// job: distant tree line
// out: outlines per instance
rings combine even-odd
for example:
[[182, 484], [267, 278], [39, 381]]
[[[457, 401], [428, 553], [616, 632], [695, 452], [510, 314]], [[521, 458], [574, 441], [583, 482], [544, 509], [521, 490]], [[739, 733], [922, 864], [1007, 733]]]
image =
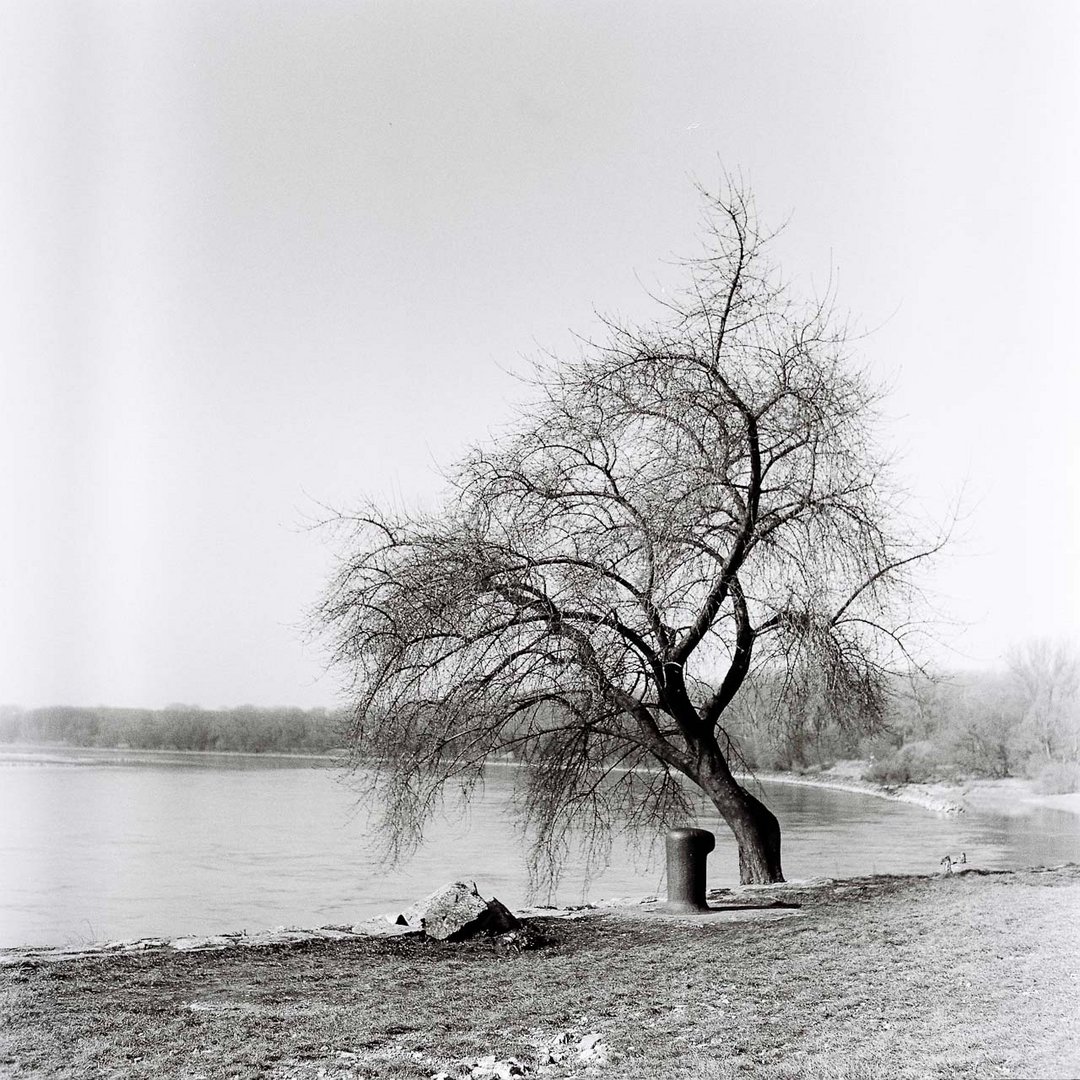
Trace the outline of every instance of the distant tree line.
[[[784, 705], [780, 685], [760, 678], [730, 718], [730, 728], [743, 750], [737, 764], [759, 770], [813, 770], [845, 758], [868, 760], [867, 778], [889, 785], [964, 777], [1032, 777], [1048, 793], [1080, 790], [1080, 655], [1067, 645], [1035, 640], [1012, 650], [1001, 670], [897, 679], [892, 686], [886, 714], [867, 731], [866, 724], [841, 725], [809, 695], [796, 706]], [[110, 748], [250, 752], [322, 752], [342, 746], [349, 715], [342, 710], [243, 707], [215, 710], [176, 704], [160, 710], [60, 706], [32, 709], [0, 705], [0, 743], [31, 743]]]
[[150, 750], [225, 751], [256, 753], [279, 752], [323, 752], [342, 745], [343, 713], [325, 709], [239, 707], [216, 710], [189, 705], [173, 705], [160, 710], [61, 706], [27, 709], [11, 706], [0, 707], [0, 743], [27, 743]]
[[1030, 777], [1047, 793], [1080, 791], [1080, 654], [1067, 644], [1038, 640], [1013, 648], [999, 670], [906, 677], [892, 682], [886, 710], [879, 722], [868, 726], [839, 726], [811, 699], [804, 699], [798, 708], [782, 708], [779, 688], [762, 679], [747, 697], [731, 726], [744, 750], [745, 764], [758, 769], [813, 769], [845, 757], [869, 760], [867, 778], [889, 785], [968, 777]]

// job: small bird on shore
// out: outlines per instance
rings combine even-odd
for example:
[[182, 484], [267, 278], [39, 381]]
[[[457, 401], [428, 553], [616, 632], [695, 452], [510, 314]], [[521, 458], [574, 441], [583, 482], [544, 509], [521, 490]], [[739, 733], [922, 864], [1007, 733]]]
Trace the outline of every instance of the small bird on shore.
[[947, 853], [941, 861], [940, 865], [944, 874], [951, 874], [953, 865], [965, 865], [967, 861], [965, 851], [961, 851], [958, 857], [954, 859]]

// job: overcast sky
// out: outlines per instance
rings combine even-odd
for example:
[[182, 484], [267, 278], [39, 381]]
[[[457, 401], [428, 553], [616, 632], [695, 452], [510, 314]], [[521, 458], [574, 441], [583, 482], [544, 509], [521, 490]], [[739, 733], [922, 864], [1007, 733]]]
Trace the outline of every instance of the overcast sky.
[[571, 350], [571, 333], [595, 330], [595, 310], [650, 316], [642, 285], [679, 284], [671, 259], [695, 250], [701, 204], [692, 183], [715, 184], [722, 167], [743, 173], [767, 222], [791, 219], [774, 252], [800, 290], [811, 293], [836, 275], [840, 301], [870, 333], [858, 355], [891, 386], [889, 439], [903, 451], [902, 474], [926, 514], [940, 516], [963, 488], [966, 510], [957, 542], [931, 582], [941, 609], [958, 622], [940, 659], [956, 667], [994, 663], [1011, 643], [1037, 635], [1080, 636], [1080, 551], [1077, 308], [1080, 291], [1080, 4], [925, 2], [476, 3], [6, 0], [0, 42], [0, 454], [0, 702], [140, 705], [333, 704], [337, 689], [298, 630], [328, 573], [329, 550], [305, 525], [323, 503], [343, 506], [365, 494], [411, 502], [434, 497], [439, 468], [504, 421], [521, 387], [506, 373], [543, 349]]

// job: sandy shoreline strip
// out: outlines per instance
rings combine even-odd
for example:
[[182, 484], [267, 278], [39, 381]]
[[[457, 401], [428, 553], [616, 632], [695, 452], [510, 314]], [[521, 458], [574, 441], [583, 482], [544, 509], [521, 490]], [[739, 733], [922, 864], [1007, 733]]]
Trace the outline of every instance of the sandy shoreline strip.
[[821, 775], [817, 776], [778, 772], [758, 772], [754, 774], [737, 774], [740, 780], [757, 780], [776, 783], [823, 788], [913, 804], [936, 813], [952, 814], [963, 813], [966, 808], [958, 801], [954, 801], [930, 792], [907, 788], [888, 789], [854, 777]]
[[839, 773], [824, 772], [816, 775], [775, 772], [741, 773], [739, 779], [818, 787], [913, 804], [935, 813], [952, 814], [971, 812], [1010, 816], [1026, 813], [1035, 807], [1049, 809], [1080, 816], [1080, 793], [1050, 794], [1038, 792], [1031, 780], [1017, 777], [995, 779], [977, 778], [961, 782], [934, 782], [887, 788], [863, 779], [849, 769]]

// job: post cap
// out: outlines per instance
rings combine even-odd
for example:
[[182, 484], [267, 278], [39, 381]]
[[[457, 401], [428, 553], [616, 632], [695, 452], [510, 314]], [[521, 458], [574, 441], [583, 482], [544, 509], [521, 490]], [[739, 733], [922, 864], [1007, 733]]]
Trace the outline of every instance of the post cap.
[[669, 830], [667, 836], [669, 842], [689, 842], [701, 847], [706, 851], [712, 851], [715, 846], [715, 837], [713, 833], [707, 830], [688, 827], [680, 827]]

